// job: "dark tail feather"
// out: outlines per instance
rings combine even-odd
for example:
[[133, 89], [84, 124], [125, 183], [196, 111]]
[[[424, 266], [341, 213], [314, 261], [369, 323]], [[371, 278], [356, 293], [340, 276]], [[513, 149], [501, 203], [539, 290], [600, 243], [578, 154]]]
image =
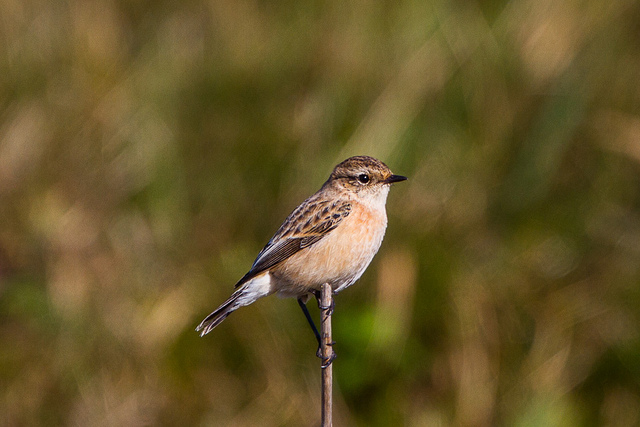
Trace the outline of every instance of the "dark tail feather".
[[231, 313], [241, 306], [235, 303], [238, 298], [242, 293], [240, 289], [238, 291], [234, 292], [228, 300], [227, 300], [219, 307], [205, 318], [196, 329], [200, 334], [201, 337], [207, 334], [212, 330], [231, 314]]

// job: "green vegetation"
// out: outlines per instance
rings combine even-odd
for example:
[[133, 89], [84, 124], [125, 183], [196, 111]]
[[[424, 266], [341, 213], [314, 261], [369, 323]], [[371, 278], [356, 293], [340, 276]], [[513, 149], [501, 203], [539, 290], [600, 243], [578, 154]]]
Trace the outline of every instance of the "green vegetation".
[[334, 420], [340, 426], [497, 426], [628, 426], [640, 424], [640, 8], [638, 1], [524, 0], [485, 2], [271, 2], [74, 0], [70, 1], [5, 0], [0, 7], [0, 425], [208, 425], [313, 426], [320, 421], [320, 373], [315, 341], [295, 301], [270, 297], [237, 312], [203, 340], [193, 328], [225, 298], [287, 214], [323, 183], [336, 163], [356, 153], [376, 156], [410, 180], [393, 188], [388, 201], [389, 229], [381, 250], [358, 284], [337, 296], [333, 326], [336, 343]]

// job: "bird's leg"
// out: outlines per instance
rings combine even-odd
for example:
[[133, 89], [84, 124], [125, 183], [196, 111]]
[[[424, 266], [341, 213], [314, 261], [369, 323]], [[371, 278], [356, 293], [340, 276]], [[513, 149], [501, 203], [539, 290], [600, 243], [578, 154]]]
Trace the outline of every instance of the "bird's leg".
[[[330, 365], [336, 357], [335, 351], [334, 353], [333, 351], [331, 357], [326, 360], [322, 358], [321, 345], [321, 336], [317, 328], [314, 323], [305, 303], [302, 298], [298, 298], [298, 303], [302, 310], [308, 322], [312, 329], [318, 343], [318, 348], [316, 354], [317, 357], [323, 359], [322, 367], [323, 369]], [[336, 342], [332, 342], [327, 345], [332, 345]], [[318, 298], [318, 304], [320, 301]]]
[[304, 301], [303, 302], [302, 298], [298, 298], [298, 303], [302, 310], [308, 322], [311, 327], [316, 338], [318, 342], [319, 349], [320, 349], [321, 343], [321, 337], [319, 332], [313, 321]]
[[[321, 368], [324, 369], [331, 365], [333, 361], [337, 356], [337, 355], [333, 349], [333, 345], [335, 344], [335, 341], [331, 341], [326, 343], [326, 345], [331, 347], [331, 355], [325, 359], [322, 355], [322, 345], [319, 341], [319, 345], [316, 356], [322, 359], [322, 363]], [[323, 314], [328, 317], [332, 315], [335, 307], [335, 301], [332, 297], [330, 304], [326, 306], [322, 304], [321, 291], [314, 291], [314, 296], [316, 297], [319, 309], [326, 312]]]

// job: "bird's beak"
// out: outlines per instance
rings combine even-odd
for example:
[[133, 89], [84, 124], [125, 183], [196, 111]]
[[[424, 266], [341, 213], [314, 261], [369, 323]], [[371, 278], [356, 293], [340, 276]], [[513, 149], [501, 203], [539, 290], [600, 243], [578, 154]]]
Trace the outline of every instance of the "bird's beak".
[[390, 176], [384, 180], [384, 183], [390, 184], [403, 181], [408, 179], [407, 177], [399, 175], [392, 175]]

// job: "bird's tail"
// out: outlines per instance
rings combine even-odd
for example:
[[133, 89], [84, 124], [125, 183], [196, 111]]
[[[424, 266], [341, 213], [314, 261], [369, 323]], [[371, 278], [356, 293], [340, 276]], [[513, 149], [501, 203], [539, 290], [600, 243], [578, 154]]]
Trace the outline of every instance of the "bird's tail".
[[270, 292], [270, 282], [268, 272], [267, 274], [253, 278], [240, 286], [225, 302], [203, 320], [195, 330], [202, 336], [206, 335], [230, 315], [234, 311], [240, 307], [248, 305], [252, 303], [262, 296], [267, 296]]
[[236, 302], [240, 296], [240, 289], [232, 294], [230, 298], [226, 300], [223, 304], [205, 318], [196, 329], [202, 337], [208, 333], [223, 321], [228, 316], [240, 306]]

